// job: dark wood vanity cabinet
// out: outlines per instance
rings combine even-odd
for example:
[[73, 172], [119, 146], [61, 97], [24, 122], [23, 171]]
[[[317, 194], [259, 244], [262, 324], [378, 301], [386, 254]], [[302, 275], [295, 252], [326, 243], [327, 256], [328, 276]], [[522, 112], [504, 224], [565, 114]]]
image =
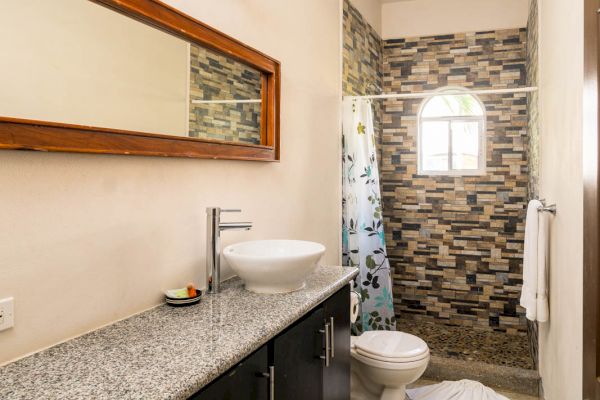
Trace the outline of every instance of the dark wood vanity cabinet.
[[265, 345], [255, 352], [191, 398], [195, 400], [264, 400], [269, 399], [268, 372], [268, 345]]
[[350, 322], [349, 318], [350, 302], [349, 287], [344, 287], [314, 310], [298, 323], [274, 339], [275, 393], [275, 399], [298, 400], [312, 399], [333, 400], [346, 400], [350, 398]]
[[193, 397], [198, 400], [348, 400], [350, 396], [350, 291], [349, 286], [345, 286], [265, 345]]
[[312, 312], [299, 323], [289, 329], [284, 333], [275, 338], [273, 342], [274, 351], [275, 383], [275, 399], [297, 400], [312, 399], [320, 399], [323, 385], [323, 371], [324, 343], [324, 315], [323, 308], [318, 308]]
[[323, 369], [323, 400], [338, 400], [350, 398], [350, 298], [350, 290], [348, 285], [340, 290], [326, 301], [323, 305], [325, 320], [331, 325], [330, 329], [332, 333], [330, 361], [329, 366]]

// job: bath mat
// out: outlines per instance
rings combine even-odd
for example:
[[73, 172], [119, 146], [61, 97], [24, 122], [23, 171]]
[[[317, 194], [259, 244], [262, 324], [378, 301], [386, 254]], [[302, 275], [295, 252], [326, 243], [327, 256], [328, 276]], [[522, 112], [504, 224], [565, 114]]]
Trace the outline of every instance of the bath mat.
[[445, 381], [437, 384], [406, 390], [409, 400], [509, 400], [508, 398], [497, 393], [490, 388], [478, 382], [470, 380], [461, 380], [459, 381]]

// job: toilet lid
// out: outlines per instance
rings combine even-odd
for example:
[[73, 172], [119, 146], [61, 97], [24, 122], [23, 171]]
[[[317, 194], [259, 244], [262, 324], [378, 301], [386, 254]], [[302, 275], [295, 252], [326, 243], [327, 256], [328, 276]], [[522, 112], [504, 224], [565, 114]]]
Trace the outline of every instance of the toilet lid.
[[384, 360], [390, 362], [401, 362], [412, 361], [428, 355], [429, 351], [427, 344], [418, 337], [407, 333], [395, 331], [367, 331], [353, 341], [353, 345], [358, 353], [364, 356], [380, 360]]

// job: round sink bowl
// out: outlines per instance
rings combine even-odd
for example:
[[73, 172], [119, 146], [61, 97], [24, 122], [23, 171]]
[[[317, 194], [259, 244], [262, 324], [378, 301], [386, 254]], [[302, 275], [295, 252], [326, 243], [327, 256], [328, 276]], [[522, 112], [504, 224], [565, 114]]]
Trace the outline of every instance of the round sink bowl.
[[321, 257], [325, 251], [325, 246], [314, 242], [294, 240], [260, 240], [237, 243], [226, 247], [222, 252], [231, 267], [245, 283], [247, 290], [258, 293], [285, 293], [302, 289], [305, 285], [306, 277], [315, 270]]

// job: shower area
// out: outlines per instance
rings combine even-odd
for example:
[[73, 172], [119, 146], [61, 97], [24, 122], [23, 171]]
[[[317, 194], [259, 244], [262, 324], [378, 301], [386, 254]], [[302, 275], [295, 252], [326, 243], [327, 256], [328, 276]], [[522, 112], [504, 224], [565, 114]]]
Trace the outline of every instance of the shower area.
[[[529, 200], [537, 197], [538, 155], [537, 92], [513, 90], [537, 86], [537, 3], [532, 1], [527, 25], [520, 28], [383, 40], [348, 0], [344, 4], [343, 93], [345, 97], [393, 94], [408, 94], [402, 98], [372, 98], [371, 103], [387, 255], [391, 274], [391, 285], [396, 329], [417, 335], [428, 343], [433, 357], [425, 377], [441, 380], [474, 379], [493, 386], [500, 386], [508, 380], [525, 393], [538, 394], [537, 356], [537, 326], [526, 319], [519, 302], [523, 280], [522, 272], [526, 206]], [[427, 154], [420, 152], [419, 129], [423, 130], [424, 105], [429, 99], [414, 94], [449, 89], [471, 95], [482, 107], [482, 158], [486, 169], [477, 174], [429, 173], [422, 171]], [[469, 104], [457, 104], [459, 115], [465, 109], [474, 110]], [[429, 162], [434, 170], [441, 160], [433, 158]], [[455, 160], [449, 163], [466, 164], [474, 160]], [[473, 125], [472, 134], [480, 125]]]

